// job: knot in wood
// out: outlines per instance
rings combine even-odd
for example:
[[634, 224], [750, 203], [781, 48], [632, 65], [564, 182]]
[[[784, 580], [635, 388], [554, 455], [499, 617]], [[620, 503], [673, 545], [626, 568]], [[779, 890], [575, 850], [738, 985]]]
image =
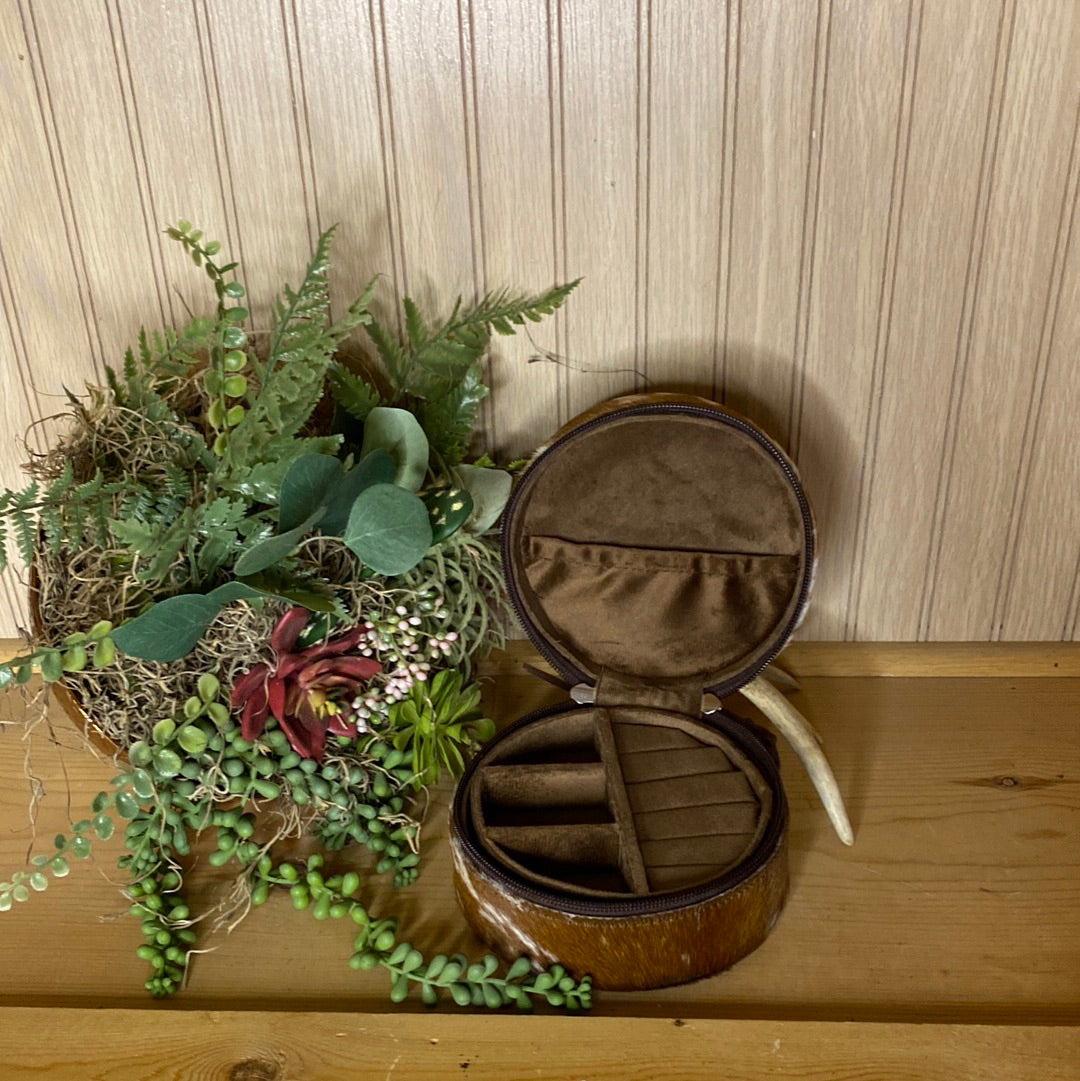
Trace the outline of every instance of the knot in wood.
[[249, 1059], [237, 1063], [230, 1069], [228, 1077], [230, 1081], [279, 1081], [282, 1076], [281, 1064], [264, 1059]]

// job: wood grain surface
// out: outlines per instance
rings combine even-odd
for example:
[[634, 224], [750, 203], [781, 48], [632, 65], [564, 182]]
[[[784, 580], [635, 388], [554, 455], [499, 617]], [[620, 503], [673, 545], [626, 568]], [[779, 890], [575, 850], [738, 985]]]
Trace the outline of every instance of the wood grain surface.
[[[1080, 812], [1079, 678], [810, 676], [795, 700], [823, 737], [856, 833], [852, 849], [839, 844], [795, 756], [783, 747], [782, 775], [791, 806], [791, 893], [775, 930], [756, 952], [716, 979], [648, 993], [598, 995], [594, 1016], [776, 1018], [785, 1020], [1029, 1024], [1076, 1022], [1080, 1006], [1080, 849], [1074, 824]], [[143, 1007], [143, 964], [133, 954], [140, 937], [118, 892], [113, 862], [120, 849], [116, 840], [97, 845], [97, 856], [0, 921], [0, 1005]], [[186, 1009], [277, 1009], [391, 1011], [381, 973], [356, 973], [346, 967], [351, 935], [339, 925], [317, 924], [279, 897], [209, 943], [211, 951], [193, 958], [190, 984], [175, 1004]], [[57, 710], [26, 739], [19, 722], [0, 730], [0, 869], [15, 869], [83, 811], [114, 770], [83, 752], [66, 718]], [[369, 909], [400, 914], [404, 936], [425, 952], [477, 951], [453, 899], [446, 825], [447, 790], [438, 789], [424, 829], [426, 863], [416, 885], [398, 895], [376, 876], [363, 889]], [[513, 656], [492, 665], [487, 707], [501, 724], [562, 697], [559, 690], [522, 672]], [[208, 903], [222, 890], [223, 877], [200, 864], [189, 878], [198, 903]], [[25, 723], [17, 695], [0, 698], [4, 719]], [[733, 697], [732, 709], [754, 715]]]
[[[460, 1076], [498, 1078], [757, 1078], [788, 1076], [828, 1079], [1070, 1079], [1080, 1052], [1080, 850], [1074, 825], [1080, 810], [1079, 678], [986, 678], [826, 676], [809, 674], [823, 659], [804, 647], [799, 705], [822, 734], [856, 830], [854, 848], [837, 843], [795, 758], [782, 747], [782, 770], [791, 805], [791, 897], [774, 931], [759, 949], [720, 977], [656, 992], [597, 995], [590, 1018], [472, 1014], [444, 1005], [432, 1013], [413, 1001], [392, 1007], [382, 975], [348, 970], [348, 929], [316, 922], [277, 897], [192, 959], [190, 986], [170, 1003], [153, 1003], [142, 994], [137, 929], [124, 911], [112, 865], [119, 844], [99, 842], [94, 858], [0, 919], [0, 1052], [5, 1078], [216, 1079], [263, 1081]], [[87, 755], [58, 709], [25, 738], [25, 721], [41, 714], [7, 694], [0, 702], [0, 868], [14, 869], [84, 808], [114, 768]], [[419, 882], [400, 895], [371, 878], [361, 891], [370, 909], [398, 913], [406, 936], [423, 951], [479, 951], [453, 900], [445, 820], [448, 791], [439, 789], [425, 825], [426, 862]], [[522, 647], [491, 661], [487, 705], [501, 723], [559, 698], [560, 691], [521, 672]], [[188, 877], [197, 902], [211, 902], [224, 886], [221, 874], [199, 866]], [[904, 647], [921, 653], [932, 667], [936, 645]]]
[[[443, 1081], [449, 1077], [501, 1081], [709, 1081], [717, 1077], [740, 1081], [792, 1076], [812, 1081], [853, 1081], [866, 1077], [887, 1081], [973, 1081], [999, 1077], [1019, 1081], [1071, 1081], [1080, 1043], [1080, 1028], [1054, 1028], [704, 1020], [612, 1019], [598, 1023], [571, 1018], [537, 1017], [530, 1019], [428, 1016], [378, 1017], [333, 1013], [191, 1011], [169, 1013], [128, 1010], [12, 1009], [0, 1013], [0, 1049], [9, 1081], [68, 1081], [73, 1077], [131, 1081], [337, 1081], [344, 1077], [361, 1081]], [[31, 1032], [49, 1032], [49, 1039], [36, 1043], [24, 1037]]]
[[[405, 290], [436, 312], [503, 283], [528, 289], [583, 275], [585, 280], [565, 311], [519, 340], [496, 342], [484, 438], [502, 456], [526, 453], [577, 411], [630, 388], [681, 388], [720, 398], [759, 421], [795, 455], [818, 513], [823, 554], [816, 598], [802, 633], [813, 640], [1075, 640], [1080, 616], [1080, 451], [1074, 428], [1080, 396], [1080, 265], [1074, 231], [1080, 176], [1080, 7], [1071, 0], [580, 0], [453, 0], [427, 5], [331, 0], [271, 3], [14, 0], [0, 8], [0, 394], [0, 484], [19, 484], [18, 464], [50, 436], [30, 424], [59, 410], [63, 388], [98, 380], [139, 332], [205, 303], [199, 276], [160, 231], [180, 215], [198, 223], [244, 261], [256, 328], [283, 280], [296, 280], [317, 231], [339, 222], [333, 295], [338, 306], [381, 271], [384, 313]], [[24, 623], [22, 588], [13, 574], [0, 586], [0, 633]]]

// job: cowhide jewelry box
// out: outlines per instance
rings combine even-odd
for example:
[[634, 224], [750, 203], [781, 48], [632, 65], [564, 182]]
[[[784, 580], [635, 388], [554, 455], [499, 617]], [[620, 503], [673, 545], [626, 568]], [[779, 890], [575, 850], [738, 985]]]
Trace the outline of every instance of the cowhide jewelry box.
[[[780, 651], [804, 613], [814, 567], [814, 529], [810, 509], [791, 463], [755, 426], [710, 401], [671, 394], [616, 399], [567, 427], [529, 465], [515, 489], [504, 519], [503, 553], [509, 590], [518, 615], [538, 650], [573, 688], [571, 702], [520, 719], [483, 747], [456, 789], [450, 817], [456, 888], [465, 915], [479, 934], [504, 956], [560, 963], [604, 989], [633, 990], [684, 982], [723, 970], [760, 945], [774, 924], [787, 896], [787, 807], [772, 735], [725, 710], [702, 708], [741, 688], [776, 721], [817, 775], [825, 761], [809, 728], [759, 674]], [[842, 834], [843, 808], [826, 762], [816, 781]]]

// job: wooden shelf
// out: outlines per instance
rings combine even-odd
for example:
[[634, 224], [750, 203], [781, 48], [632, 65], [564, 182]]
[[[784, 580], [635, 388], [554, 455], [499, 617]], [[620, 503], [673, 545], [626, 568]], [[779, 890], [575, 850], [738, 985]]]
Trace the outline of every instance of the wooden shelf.
[[[190, 986], [170, 1004], [143, 998], [137, 927], [124, 915], [113, 869], [118, 843], [100, 844], [95, 859], [0, 919], [0, 1054], [6, 1079], [88, 1077], [91, 1062], [112, 1079], [184, 1077], [306, 1081], [341, 1077], [443, 1078], [468, 1062], [469, 1078], [656, 1077], [648, 1064], [661, 1062], [671, 1078], [809, 1076], [1073, 1078], [1080, 1041], [1080, 648], [792, 645], [785, 663], [803, 679], [796, 701], [822, 734], [857, 834], [851, 850], [837, 842], [798, 762], [785, 750], [782, 770], [791, 805], [791, 895], [774, 933], [757, 952], [715, 979], [652, 993], [598, 994], [590, 1018], [491, 1016], [389, 1004], [383, 975], [349, 970], [349, 928], [316, 922], [277, 897], [192, 961]], [[59, 710], [25, 737], [17, 696], [1, 698], [0, 783], [0, 874], [23, 865], [36, 830], [38, 851], [106, 785], [113, 768], [87, 755]], [[425, 953], [480, 950], [459, 917], [451, 889], [445, 810], [449, 792], [439, 791], [424, 828], [425, 864], [418, 884], [399, 895], [375, 879], [364, 895], [372, 911], [399, 914], [404, 935]], [[517, 645], [487, 664], [489, 710], [502, 722], [562, 698], [560, 691], [520, 672], [528, 647]], [[193, 888], [205, 901], [223, 880], [201, 869], [191, 875]], [[31, 829], [29, 772], [42, 792]], [[734, 711], [754, 715], [739, 698], [731, 699]]]

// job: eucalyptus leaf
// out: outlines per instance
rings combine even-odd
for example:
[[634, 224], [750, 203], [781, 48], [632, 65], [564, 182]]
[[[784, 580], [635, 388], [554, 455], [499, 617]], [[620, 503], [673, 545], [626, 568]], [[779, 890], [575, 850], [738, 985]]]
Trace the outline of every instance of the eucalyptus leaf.
[[428, 440], [415, 416], [406, 410], [380, 406], [371, 410], [365, 422], [362, 449], [362, 458], [379, 449], [387, 451], [396, 464], [395, 484], [412, 492], [418, 491], [424, 480], [427, 470], [429, 455]]
[[473, 502], [473, 515], [464, 527], [467, 532], [478, 535], [487, 531], [496, 523], [509, 498], [513, 482], [510, 474], [502, 470], [463, 465], [455, 467], [454, 472], [461, 486], [469, 492]]
[[322, 454], [302, 454], [291, 463], [283, 479], [279, 495], [278, 526], [280, 533], [285, 533], [299, 526], [308, 519], [319, 506], [326, 503], [325, 495], [341, 477], [341, 462], [335, 457]]
[[353, 504], [360, 493], [373, 485], [383, 483], [387, 484], [394, 483], [397, 471], [396, 462], [386, 449], [376, 448], [349, 471], [338, 477], [326, 495], [327, 510], [321, 525], [321, 531], [328, 535], [341, 535], [346, 528]]
[[355, 501], [344, 535], [345, 544], [369, 567], [377, 573], [390, 576], [405, 573], [418, 563], [431, 545], [432, 533], [427, 509], [419, 498], [400, 487], [390, 484], [378, 484], [366, 489]]
[[180, 659], [193, 648], [223, 605], [210, 595], [184, 594], [160, 601], [132, 620], [117, 628], [113, 635], [113, 640], [120, 651], [134, 657], [168, 663]]
[[310, 531], [319, 523], [326, 513], [326, 505], [320, 504], [299, 524], [287, 531], [265, 539], [243, 553], [236, 562], [234, 569], [237, 575], [243, 577], [259, 572], [287, 558], [296, 547], [302, 537]]

